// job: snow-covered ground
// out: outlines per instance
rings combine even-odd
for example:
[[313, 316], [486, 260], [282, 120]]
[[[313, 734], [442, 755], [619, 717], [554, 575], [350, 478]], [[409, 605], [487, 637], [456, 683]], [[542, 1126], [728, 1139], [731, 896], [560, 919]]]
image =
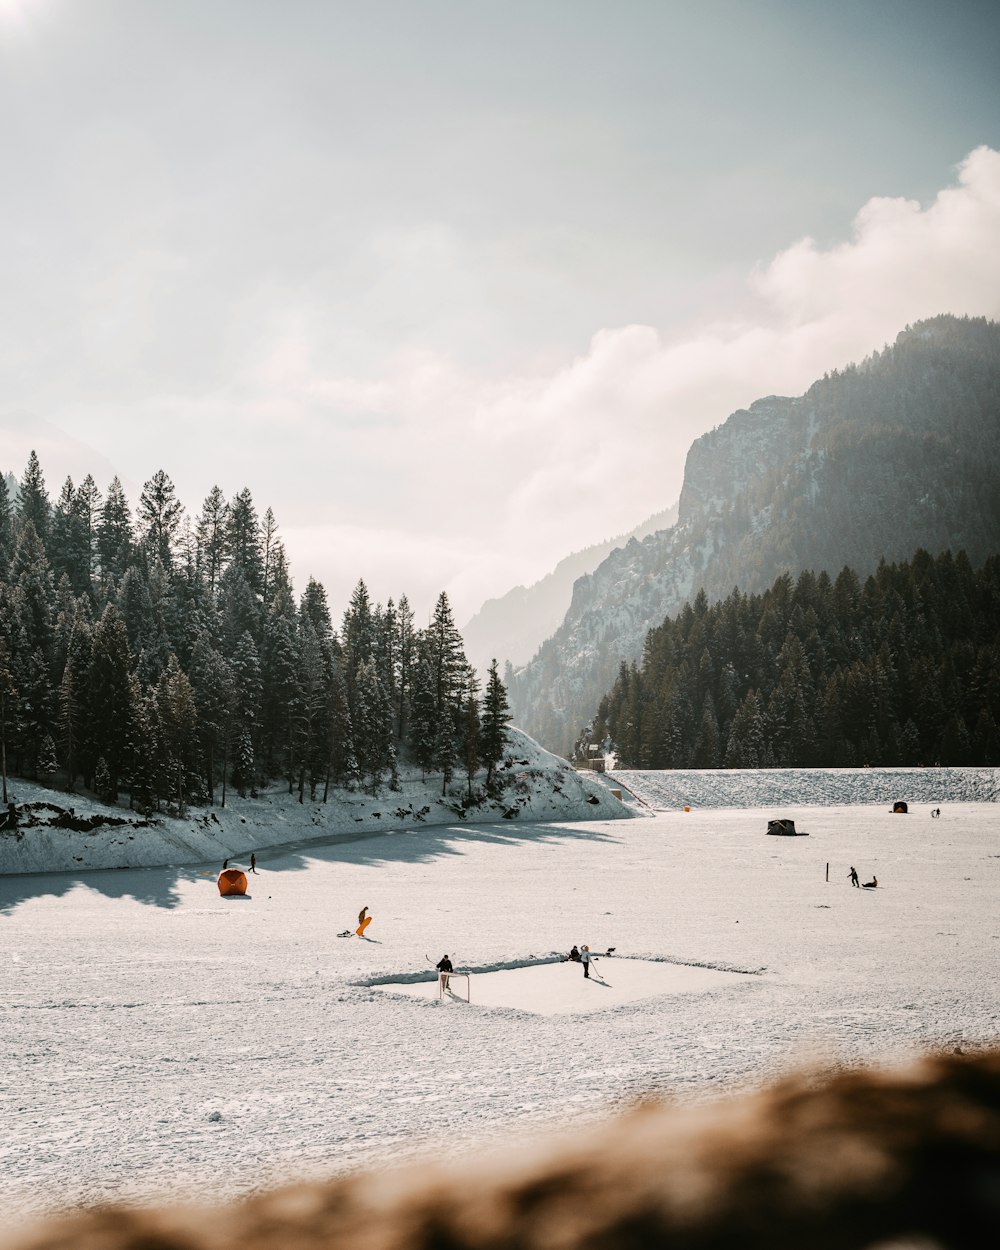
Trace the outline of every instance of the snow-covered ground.
[[[541, 825], [515, 820], [434, 828], [402, 826], [396, 833], [261, 852], [248, 900], [223, 900], [215, 887], [219, 853], [202, 866], [0, 877], [0, 1124], [0, 1209], [13, 1218], [83, 1202], [195, 1194], [220, 1201], [297, 1176], [326, 1175], [431, 1148], [463, 1152], [473, 1143], [595, 1116], [652, 1090], [683, 1099], [699, 1099], [812, 1059], [871, 1062], [935, 1046], [968, 1046], [1000, 1039], [1000, 809], [995, 803], [942, 801], [939, 820], [919, 801], [905, 818], [888, 813], [895, 790], [869, 805], [678, 810], [641, 820]], [[702, 989], [549, 1014], [534, 1012], [526, 978], [521, 1006], [479, 1003], [493, 970], [540, 967], [575, 943], [617, 953], [600, 967], [607, 979], [630, 960], [730, 972]], [[423, 975], [433, 995], [433, 964], [445, 952], [472, 975], [472, 1005], [384, 990]], [[573, 994], [607, 994], [572, 964], [545, 969]], [[809, 838], [767, 837], [767, 816], [791, 814]], [[376, 917], [365, 940], [336, 934], [354, 926], [362, 904]], [[846, 876], [852, 864], [879, 889], [853, 889]], [[504, 992], [516, 1004], [516, 976]]]
[[[18, 805], [42, 804], [31, 813], [37, 823], [22, 826], [17, 835], [0, 830], [0, 874], [187, 864], [249, 855], [253, 851], [335, 837], [352, 841], [359, 837], [456, 822], [612, 819], [631, 815], [630, 807], [619, 802], [596, 774], [581, 773], [516, 729], [510, 729], [508, 753], [497, 772], [506, 785], [501, 796], [460, 813], [466, 791], [464, 779], [457, 776], [443, 797], [440, 777], [421, 778], [418, 770], [401, 771], [400, 790], [383, 789], [377, 797], [358, 791], [330, 790], [328, 802], [299, 800], [283, 786], [277, 785], [256, 799], [244, 799], [230, 790], [226, 807], [190, 808], [185, 820], [157, 815], [150, 824], [124, 806], [108, 806], [83, 795], [61, 793], [18, 779], [9, 788]], [[128, 822], [81, 831], [59, 826], [57, 807], [81, 817]]]
[[933, 805], [945, 802], [965, 801], [994, 802], [1000, 801], [1000, 768], [915, 768], [688, 770], [662, 771], [616, 770], [605, 774], [609, 784], [623, 786], [657, 810], [675, 810], [685, 806], [715, 808], [802, 805], [835, 805], [884, 804], [891, 808], [896, 801]]

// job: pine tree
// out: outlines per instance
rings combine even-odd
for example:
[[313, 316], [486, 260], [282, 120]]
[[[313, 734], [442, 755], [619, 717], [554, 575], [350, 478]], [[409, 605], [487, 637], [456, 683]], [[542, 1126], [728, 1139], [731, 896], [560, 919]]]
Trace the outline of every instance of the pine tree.
[[297, 725], [301, 710], [301, 692], [299, 682], [300, 656], [289, 602], [284, 604], [278, 598], [275, 602], [266, 625], [262, 663], [262, 682], [263, 686], [261, 739], [264, 756], [263, 763], [267, 775], [282, 775], [287, 779], [289, 793], [293, 793], [296, 765]]
[[475, 685], [471, 680], [466, 693], [461, 730], [462, 759], [467, 779], [467, 795], [472, 800], [472, 785], [473, 779], [480, 766], [481, 760], [480, 737], [480, 708]]
[[59, 693], [59, 715], [58, 722], [61, 746], [67, 773], [67, 789], [72, 793], [86, 753], [87, 713], [86, 705], [87, 679], [91, 654], [91, 627], [85, 620], [76, 620], [69, 638]]
[[175, 488], [169, 476], [162, 469], [158, 471], [146, 482], [141, 493], [137, 510], [140, 538], [152, 558], [158, 556], [165, 568], [171, 568], [173, 564], [173, 547], [180, 527], [183, 514], [183, 506], [177, 498]]
[[19, 489], [18, 511], [21, 527], [30, 522], [43, 545], [48, 539], [51, 507], [42, 472], [36, 452], [32, 449]]
[[112, 583], [121, 580], [129, 566], [134, 542], [130, 508], [119, 479], [115, 477], [110, 484], [107, 496], [100, 510], [96, 541], [101, 585], [105, 592]]
[[247, 630], [239, 641], [229, 662], [234, 684], [234, 701], [233, 724], [237, 742], [232, 781], [242, 796], [256, 788], [256, 745], [259, 741], [261, 722], [262, 679], [259, 656], [251, 634]]
[[43, 778], [51, 778], [58, 769], [58, 762], [55, 744], [51, 735], [47, 733], [42, 741], [39, 758], [38, 770]]
[[264, 562], [261, 547], [261, 535], [256, 511], [250, 490], [244, 487], [232, 500], [229, 508], [228, 539], [231, 564], [239, 569], [248, 585], [255, 594], [264, 594]]
[[102, 755], [97, 762], [94, 780], [94, 789], [97, 796], [100, 800], [106, 803], [113, 803], [117, 796], [112, 782], [110, 768]]
[[206, 790], [210, 805], [215, 804], [215, 782], [217, 765], [221, 760], [224, 789], [226, 765], [236, 698], [236, 693], [233, 672], [221, 654], [213, 648], [208, 635], [203, 633], [196, 643], [192, 653], [190, 676], [194, 697]]
[[14, 547], [14, 510], [11, 502], [6, 480], [0, 471], [0, 578], [6, 578]]
[[11, 713], [18, 695], [14, 682], [10, 656], [5, 640], [0, 637], [0, 776], [2, 776], [2, 800], [5, 805], [9, 802], [7, 786], [7, 741], [12, 719]]
[[397, 704], [396, 709], [396, 733], [397, 741], [403, 742], [407, 735], [411, 691], [412, 675], [416, 654], [416, 644], [414, 626], [414, 615], [411, 609], [406, 595], [401, 595], [397, 609], [398, 650]]
[[503, 757], [507, 746], [506, 729], [511, 720], [507, 691], [498, 674], [497, 661], [494, 657], [488, 671], [487, 682], [483, 698], [480, 743], [481, 761], [487, 768], [486, 783], [488, 790], [493, 784], [496, 766]]
[[437, 712], [432, 671], [426, 656], [419, 655], [414, 669], [409, 724], [409, 745], [414, 762], [420, 767], [423, 780], [435, 768], [436, 728], [436, 716]]
[[229, 551], [230, 536], [228, 531], [229, 521], [229, 507], [220, 488], [216, 484], [210, 491], [204, 502], [201, 514], [197, 519], [195, 528], [201, 562], [209, 588], [214, 591], [221, 576]]
[[[129, 679], [132, 659], [124, 622], [116, 607], [108, 604], [94, 630], [88, 674], [89, 737], [95, 752], [104, 762], [107, 778], [104, 790], [111, 800], [116, 800], [125, 762], [130, 726], [131, 701]], [[100, 792], [101, 786], [95, 781], [95, 785]]]
[[324, 790], [323, 802], [327, 802], [330, 779], [338, 786], [352, 787], [360, 776], [354, 744], [353, 729], [346, 688], [341, 672], [337, 670], [332, 674], [329, 707], [330, 724], [329, 730], [330, 753], [327, 780]]
[[178, 815], [184, 817], [192, 782], [197, 782], [197, 710], [193, 690], [187, 676], [180, 668], [176, 656], [171, 655], [168, 664], [157, 685], [156, 702], [159, 719], [165, 775], [173, 781], [170, 790], [176, 801]]

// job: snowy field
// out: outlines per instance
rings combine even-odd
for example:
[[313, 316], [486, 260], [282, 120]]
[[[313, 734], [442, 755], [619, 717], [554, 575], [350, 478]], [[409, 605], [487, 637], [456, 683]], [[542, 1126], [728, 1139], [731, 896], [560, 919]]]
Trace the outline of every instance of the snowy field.
[[[197, 1195], [222, 1201], [293, 1177], [327, 1175], [429, 1149], [463, 1152], [470, 1144], [598, 1115], [652, 1090], [689, 1101], [762, 1080], [803, 1061], [873, 1062], [934, 1046], [968, 1046], [1000, 1039], [1000, 830], [996, 803], [942, 803], [940, 820], [919, 803], [903, 818], [873, 805], [677, 811], [645, 819], [545, 826], [502, 821], [492, 825], [430, 828], [262, 853], [248, 900], [222, 900], [214, 884], [218, 865], [0, 877], [0, 1042], [2, 1046], [0, 1204], [17, 1218], [85, 1202]], [[609, 992], [574, 965], [542, 965], [575, 943], [617, 952], [598, 966], [608, 982], [639, 959], [663, 967], [666, 980], [632, 1001], [585, 1001]], [[445, 952], [472, 975], [472, 1003], [438, 1000], [431, 966]], [[558, 978], [558, 992], [576, 996], [568, 1011], [537, 1012], [536, 975]], [[809, 838], [767, 837], [766, 818], [791, 814]], [[369, 940], [338, 937], [364, 904], [375, 914]], [[717, 973], [691, 992], [672, 992], [667, 982], [696, 968]], [[499, 969], [512, 971], [499, 1006], [478, 1001]], [[852, 864], [879, 889], [853, 890], [846, 877]], [[425, 999], [407, 992], [423, 976]]]

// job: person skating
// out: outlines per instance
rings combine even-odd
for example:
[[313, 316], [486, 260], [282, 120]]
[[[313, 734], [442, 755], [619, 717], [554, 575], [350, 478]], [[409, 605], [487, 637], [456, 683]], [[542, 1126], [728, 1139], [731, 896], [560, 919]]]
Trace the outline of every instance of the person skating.
[[589, 979], [590, 975], [589, 969], [590, 965], [591, 957], [588, 944], [584, 944], [580, 953], [580, 960], [583, 965], [584, 978]]
[[452, 962], [451, 962], [447, 952], [437, 964], [436, 967], [439, 972], [443, 990], [447, 992], [449, 989], [449, 974], [454, 971]]
[[860, 888], [859, 878], [856, 870], [854, 866], [851, 866], [849, 875], [852, 886]]

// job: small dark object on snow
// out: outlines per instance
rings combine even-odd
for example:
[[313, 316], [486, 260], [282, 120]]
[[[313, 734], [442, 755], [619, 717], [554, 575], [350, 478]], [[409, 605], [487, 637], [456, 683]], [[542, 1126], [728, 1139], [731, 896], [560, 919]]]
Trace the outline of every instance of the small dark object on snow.
[[594, 795], [588, 796], [587, 802], [590, 804], [595, 805], [599, 804], [600, 801], [598, 797]]
[[793, 820], [788, 818], [779, 818], [768, 821], [767, 832], [768, 835], [792, 836], [809, 836], [803, 831], [797, 831]]
[[892, 810], [893, 814], [908, 814], [908, 804], [904, 801], [896, 801]]

